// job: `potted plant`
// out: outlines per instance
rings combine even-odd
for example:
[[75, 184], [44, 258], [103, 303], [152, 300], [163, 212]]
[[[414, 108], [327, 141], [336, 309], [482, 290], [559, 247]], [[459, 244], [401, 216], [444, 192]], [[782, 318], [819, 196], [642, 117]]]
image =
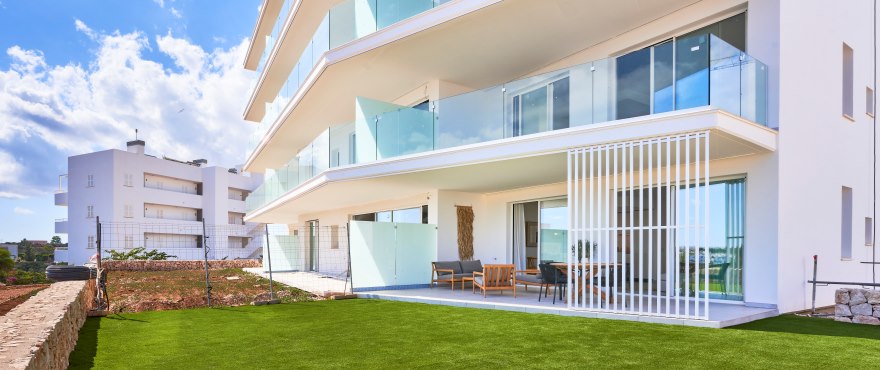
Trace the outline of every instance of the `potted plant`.
[[[577, 243], [571, 246], [571, 254], [576, 262], [580, 262], [589, 261], [591, 254], [592, 250], [597, 247], [597, 243], [592, 243], [588, 240], [578, 240]], [[584, 249], [584, 245], [590, 246], [585, 248]]]

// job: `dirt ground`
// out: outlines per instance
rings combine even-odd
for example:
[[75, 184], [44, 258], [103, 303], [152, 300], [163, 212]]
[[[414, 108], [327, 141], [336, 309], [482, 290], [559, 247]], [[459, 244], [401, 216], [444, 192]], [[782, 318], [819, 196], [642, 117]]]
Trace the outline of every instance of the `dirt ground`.
[[0, 316], [4, 315], [18, 305], [22, 303], [39, 291], [49, 286], [48, 284], [42, 284], [38, 285], [6, 286], [0, 287]]
[[[181, 270], [179, 271], [109, 271], [107, 277], [107, 292], [110, 302], [110, 310], [114, 312], [135, 312], [155, 310], [168, 310], [201, 307], [206, 307], [207, 303], [205, 288], [205, 270]], [[233, 306], [250, 304], [255, 300], [264, 300], [268, 298], [269, 281], [238, 269], [210, 270], [210, 280], [212, 287], [212, 306]], [[310, 293], [275, 283], [276, 297], [285, 302], [303, 301], [316, 299]]]

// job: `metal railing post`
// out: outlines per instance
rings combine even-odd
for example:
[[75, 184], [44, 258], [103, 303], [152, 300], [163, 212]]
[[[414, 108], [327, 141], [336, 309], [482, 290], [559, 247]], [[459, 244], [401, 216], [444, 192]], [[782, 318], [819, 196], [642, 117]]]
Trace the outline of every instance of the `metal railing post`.
[[202, 221], [203, 231], [202, 237], [203, 235], [202, 243], [203, 241], [204, 258], [205, 278], [206, 290], [207, 306], [211, 308], [211, 293], [212, 287], [210, 283], [209, 276], [208, 253], [208, 243], [207, 241], [208, 237], [206, 231], [206, 227], [205, 222], [203, 217]]
[[816, 284], [817, 276], [817, 255], [814, 255], [813, 258], [813, 268], [812, 291], [812, 314], [815, 315], [816, 313], [816, 292], [817, 282]]
[[273, 279], [271, 259], [271, 255], [269, 243], [270, 241], [269, 233], [268, 224], [265, 224], [266, 240], [266, 248], [265, 248], [269, 270], [269, 280], [270, 300], [275, 300], [275, 297], [273, 285]]

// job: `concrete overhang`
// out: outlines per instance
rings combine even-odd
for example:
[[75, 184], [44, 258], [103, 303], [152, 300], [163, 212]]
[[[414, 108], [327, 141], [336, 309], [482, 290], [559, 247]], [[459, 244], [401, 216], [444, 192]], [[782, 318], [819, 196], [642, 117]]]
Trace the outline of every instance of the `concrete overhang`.
[[265, 36], [269, 34], [274, 26], [274, 20], [277, 18], [283, 4], [283, 0], [265, 0], [262, 3], [258, 17], [244, 61], [244, 68], [250, 70], [256, 70], [261, 56], [266, 45]]
[[375, 162], [330, 169], [289, 191], [277, 199], [247, 215], [246, 220], [251, 222], [292, 223], [302, 214], [338, 209], [424, 194], [436, 189], [480, 193], [490, 193], [566, 181], [566, 154], [569, 149], [704, 131], [710, 131], [710, 161], [776, 151], [778, 132], [729, 113], [709, 107], [692, 109], [547, 132], [403, 156]]
[[[384, 101], [392, 101], [430, 81], [439, 80], [460, 86], [463, 92], [496, 85], [518, 78], [577, 52], [591, 47], [697, 2], [693, 0], [660, 0], [647, 2], [638, 0], [598, 1], [570, 0], [541, 1], [527, 0], [456, 0], [420, 14], [325, 53], [249, 157], [245, 164], [245, 171], [262, 172], [267, 168], [276, 168], [290, 160], [292, 153], [306, 145], [328, 126], [354, 121], [354, 99], [359, 96]], [[246, 119], [256, 121], [262, 117], [263, 103], [270, 98], [254, 100], [245, 114]], [[280, 86], [286, 75], [271, 79]]]
[[[260, 74], [245, 109], [244, 118], [251, 121], [257, 121], [265, 114], [265, 103], [273, 99], [282, 86], [321, 23], [331, 8], [344, 0], [296, 0], [287, 17], [277, 20], [283, 23], [279, 37], [267, 58], [266, 66]], [[261, 55], [257, 55], [253, 67], [248, 69], [255, 69]], [[279, 12], [275, 12], [275, 17], [278, 17]], [[265, 46], [265, 40], [261, 41]]]

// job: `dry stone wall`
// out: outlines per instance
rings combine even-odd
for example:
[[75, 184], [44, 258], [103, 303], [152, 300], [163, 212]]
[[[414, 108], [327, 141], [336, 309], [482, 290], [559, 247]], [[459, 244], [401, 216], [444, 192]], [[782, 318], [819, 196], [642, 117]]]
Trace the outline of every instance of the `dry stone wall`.
[[[152, 260], [126, 260], [124, 261], [102, 261], [102, 268], [112, 271], [163, 271], [186, 270], [199, 270], [204, 269], [204, 261], [200, 260], [164, 260], [160, 261]], [[208, 260], [209, 269], [242, 268], [262, 267], [262, 261], [253, 259], [245, 259], [241, 260]]]
[[880, 290], [860, 289], [852, 289], [845, 288], [836, 290], [835, 295], [835, 321], [848, 322], [860, 324], [880, 325]]
[[0, 318], [0, 369], [67, 369], [70, 352], [75, 348], [79, 332], [85, 321], [89, 307], [89, 299], [91, 290], [87, 281], [70, 281], [55, 283], [35, 295]]

